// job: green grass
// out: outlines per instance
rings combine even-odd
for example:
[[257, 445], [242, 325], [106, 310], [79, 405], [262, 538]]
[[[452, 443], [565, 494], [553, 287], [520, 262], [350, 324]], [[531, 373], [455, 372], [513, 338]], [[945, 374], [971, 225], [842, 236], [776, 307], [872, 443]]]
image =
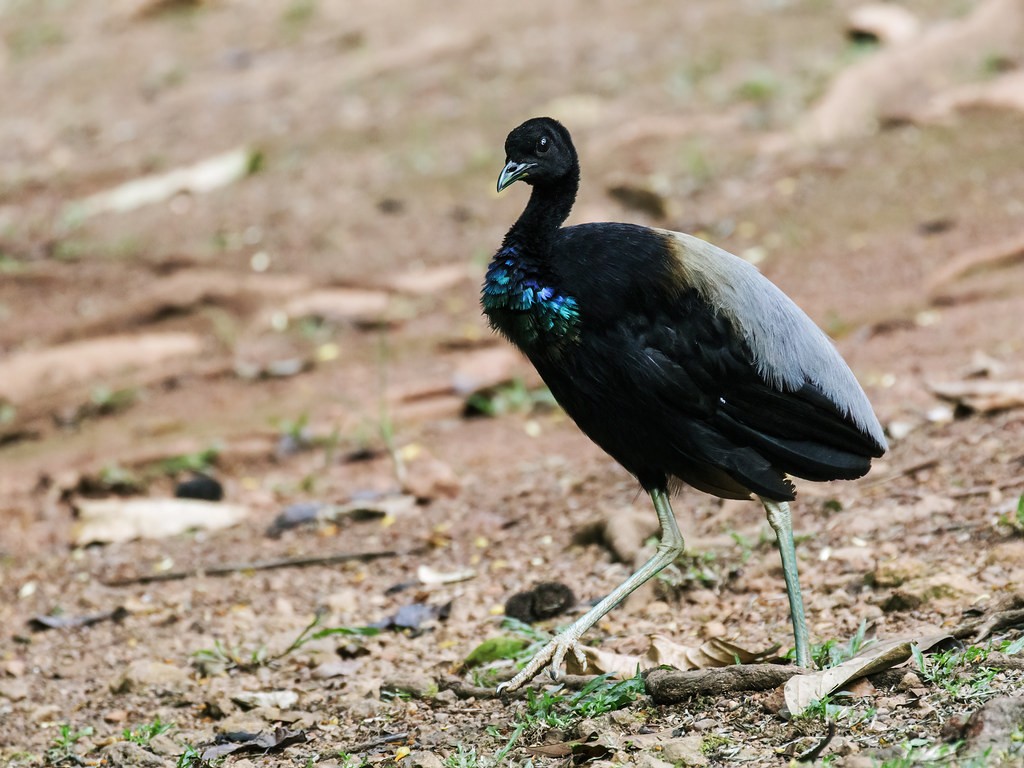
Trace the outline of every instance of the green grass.
[[177, 726], [173, 723], [163, 723], [158, 715], [152, 722], [140, 726], [134, 729], [125, 728], [122, 734], [123, 739], [147, 748], [154, 737], [167, 733]]
[[216, 639], [212, 648], [201, 649], [192, 653], [193, 660], [204, 666], [220, 667], [224, 670], [235, 669], [247, 672], [276, 663], [302, 647], [309, 642], [331, 636], [340, 635], [352, 637], [362, 637], [378, 635], [381, 630], [374, 627], [333, 627], [317, 629], [322, 620], [322, 614], [317, 614], [309, 624], [303, 628], [288, 647], [275, 654], [270, 654], [265, 644], [246, 647], [240, 645], [226, 644]]
[[[984, 665], [991, 649], [978, 646], [970, 646], [962, 649], [956, 648], [934, 654], [926, 657], [916, 645], [911, 648], [913, 658], [923, 679], [954, 699], [960, 701], [989, 698], [996, 693], [990, 685], [1000, 670]], [[1011, 644], [1006, 647], [1012, 648], [1017, 644]]]
[[851, 659], [875, 641], [865, 638], [867, 627], [866, 621], [862, 621], [855, 633], [845, 645], [840, 645], [838, 641], [831, 639], [820, 645], [812, 646], [812, 656], [818, 668], [831, 668]]
[[506, 384], [499, 385], [488, 390], [470, 395], [466, 402], [466, 410], [469, 415], [481, 415], [489, 417], [497, 417], [514, 413], [529, 413], [539, 410], [551, 410], [558, 406], [547, 387], [528, 388], [522, 380], [517, 379]]
[[47, 749], [45, 756], [47, 765], [57, 766], [69, 763], [79, 765], [82, 761], [76, 750], [77, 745], [80, 740], [93, 734], [94, 730], [90, 725], [76, 730], [69, 723], [59, 725], [59, 730], [52, 743], [51, 747]]
[[185, 472], [209, 472], [215, 465], [221, 450], [218, 445], [212, 445], [204, 449], [191, 453], [183, 454], [165, 459], [157, 463], [157, 469], [165, 475], [172, 476]]

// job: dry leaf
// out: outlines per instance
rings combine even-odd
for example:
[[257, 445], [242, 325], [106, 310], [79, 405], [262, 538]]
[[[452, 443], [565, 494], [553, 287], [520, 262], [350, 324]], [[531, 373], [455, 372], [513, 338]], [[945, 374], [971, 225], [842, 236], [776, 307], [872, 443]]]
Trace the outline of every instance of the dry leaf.
[[79, 545], [119, 542], [140, 538], [161, 538], [174, 535], [191, 529], [206, 529], [211, 530], [229, 527], [243, 520], [250, 510], [242, 506], [191, 499], [128, 499], [114, 498], [98, 500], [79, 500], [76, 505], [78, 518], [72, 530], [72, 541]]
[[449, 572], [440, 572], [426, 565], [420, 565], [417, 570], [417, 577], [420, 582], [425, 585], [438, 585], [455, 583], [471, 579], [476, 576], [476, 571], [471, 568], [467, 568]]
[[949, 637], [949, 635], [935, 635], [919, 638], [887, 641], [874, 644], [851, 659], [834, 667], [808, 674], [796, 675], [786, 682], [784, 690], [786, 708], [791, 716], [797, 716], [817, 701], [855, 680], [894, 667], [911, 657], [911, 645], [917, 644], [922, 650], [927, 650]]
[[152, 370], [158, 370], [161, 363], [176, 358], [197, 356], [202, 350], [202, 340], [192, 333], [150, 333], [134, 335], [118, 335], [69, 343], [48, 348], [18, 352], [0, 361], [0, 400], [6, 400], [15, 405], [77, 385], [91, 383], [97, 379], [137, 371], [145, 378], [150, 378]]
[[78, 221], [98, 214], [110, 212], [125, 212], [166, 200], [183, 193], [196, 194], [208, 192], [232, 183], [252, 173], [260, 163], [260, 153], [246, 146], [215, 156], [186, 167], [177, 168], [162, 174], [150, 175], [124, 183], [113, 188], [81, 199], [68, 204], [64, 211], [64, 219], [72, 221]]
[[957, 382], [934, 383], [929, 385], [930, 390], [939, 397], [956, 403], [974, 412], [987, 413], [1024, 407], [1024, 381], [995, 381], [974, 379]]
[[749, 651], [720, 638], [711, 638], [699, 647], [680, 645], [661, 635], [649, 635], [649, 649], [642, 655], [617, 653], [600, 648], [588, 647], [581, 648], [587, 660], [587, 668], [583, 671], [575, 662], [571, 655], [567, 658], [567, 672], [571, 674], [607, 674], [626, 679], [634, 676], [639, 671], [667, 665], [682, 671], [729, 666], [736, 664], [747, 664], [763, 660], [774, 655], [778, 647], [759, 652]]

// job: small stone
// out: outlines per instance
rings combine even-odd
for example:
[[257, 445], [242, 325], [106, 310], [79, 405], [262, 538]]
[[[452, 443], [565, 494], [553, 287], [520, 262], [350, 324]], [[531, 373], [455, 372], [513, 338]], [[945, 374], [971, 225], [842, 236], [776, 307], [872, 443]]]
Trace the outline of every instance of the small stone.
[[13, 677], [20, 677], [25, 673], [27, 666], [24, 661], [17, 659], [10, 659], [3, 664], [3, 670], [6, 675]]
[[905, 674], [897, 685], [897, 690], [901, 692], [911, 691], [922, 687], [922, 682], [919, 676], [914, 672], [910, 671]]
[[676, 766], [706, 766], [709, 762], [708, 757], [702, 752], [703, 738], [697, 734], [665, 742], [662, 747], [662, 754], [665, 759]]
[[28, 682], [24, 680], [15, 679], [11, 680], [0, 680], [0, 696], [8, 699], [11, 701], [20, 701], [26, 699], [30, 693]]
[[408, 674], [406, 675], [398, 676], [385, 680], [381, 687], [381, 693], [402, 694], [407, 694], [419, 699], [432, 698], [438, 694], [438, 685], [434, 679], [426, 675]]
[[117, 695], [141, 688], [150, 688], [157, 689], [162, 692], [178, 693], [192, 686], [193, 682], [189, 671], [169, 664], [148, 660], [139, 660], [131, 663], [127, 669], [110, 683], [110, 690]]
[[252, 733], [256, 733], [265, 730], [269, 727], [268, 723], [262, 718], [254, 716], [249, 713], [238, 713], [223, 719], [217, 725], [218, 732], [225, 733], [241, 732]]
[[124, 722], [128, 716], [127, 710], [119, 709], [117, 710], [111, 710], [104, 714], [103, 718], [105, 722], [115, 724]]
[[965, 747], [966, 753], [972, 755], [982, 755], [990, 752], [996, 754], [1002, 750], [1006, 750], [1013, 742], [1014, 734], [1019, 734], [1024, 720], [1024, 697], [1014, 696], [1004, 696], [989, 700], [969, 717], [963, 729], [963, 734], [966, 740]]
[[421, 501], [430, 501], [439, 497], [450, 498], [456, 497], [461, 489], [461, 482], [451, 466], [423, 452], [417, 458], [406, 463], [403, 490]]
[[694, 730], [702, 731], [714, 729], [720, 725], [719, 721], [713, 718], [706, 718], [695, 721], [693, 725]]
[[62, 709], [61, 705], [51, 704], [41, 705], [33, 709], [29, 714], [29, 719], [34, 722], [43, 722], [55, 719], [61, 713]]
[[411, 752], [401, 763], [408, 768], [443, 768], [445, 763], [439, 756], [432, 752], [421, 750]]
[[638, 768], [674, 768], [672, 763], [661, 759], [649, 752], [644, 752], [636, 757], [634, 765]]
[[322, 663], [315, 667], [311, 672], [312, 678], [320, 680], [346, 676], [350, 675], [359, 670], [362, 665], [362, 661], [357, 659], [350, 659], [348, 660], [333, 660]]
[[898, 587], [909, 581], [924, 577], [928, 572], [928, 565], [919, 559], [908, 557], [902, 557], [879, 564], [868, 577], [869, 583], [878, 588], [887, 588]]
[[[439, 704], [448, 705], [454, 704], [459, 700], [454, 690], [446, 689], [438, 692], [438, 694], [434, 697], [434, 701]], [[437, 713], [438, 715], [443, 713]]]
[[103, 764], [112, 768], [168, 768], [173, 765], [172, 761], [154, 754], [137, 744], [127, 741], [117, 741], [103, 748], [101, 752], [103, 756]]
[[266, 692], [255, 692], [243, 691], [232, 695], [230, 699], [243, 708], [250, 709], [265, 707], [288, 709], [298, 703], [299, 697], [298, 693], [288, 690], [279, 690]]
[[[166, 734], [158, 734], [149, 740], [149, 749], [155, 754], [166, 757], [175, 757], [181, 754], [182, 748], [180, 744], [170, 736]], [[239, 768], [238, 763], [234, 763], [233, 768]]]

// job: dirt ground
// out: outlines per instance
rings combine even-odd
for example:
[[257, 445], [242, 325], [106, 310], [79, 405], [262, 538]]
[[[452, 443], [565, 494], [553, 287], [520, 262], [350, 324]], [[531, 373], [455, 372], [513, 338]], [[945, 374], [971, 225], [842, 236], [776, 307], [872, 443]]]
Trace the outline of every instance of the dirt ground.
[[[1022, 693], [1020, 665], [985, 663], [988, 651], [1019, 650], [1020, 616], [963, 639], [981, 655], [930, 656], [835, 697], [820, 717], [782, 718], [776, 691], [712, 691], [673, 705], [642, 696], [589, 717], [565, 692], [501, 699], [465, 686], [492, 685], [510, 665], [463, 669], [465, 657], [485, 639], [525, 633], [500, 626], [506, 599], [543, 581], [566, 583], [584, 607], [623, 580], [656, 530], [656, 517], [634, 482], [548, 403], [528, 365], [488, 332], [476, 298], [486, 262], [526, 200], [522, 185], [495, 196], [505, 133], [528, 116], [550, 113], [572, 129], [584, 169], [574, 221], [628, 220], [697, 233], [754, 262], [834, 336], [889, 432], [891, 449], [860, 482], [800, 485], [794, 518], [812, 641], [846, 647], [862, 625], [876, 642], [933, 636], [1016, 603], [1024, 573], [1024, 308], [1024, 98], [990, 95], [1024, 67], [1024, 9], [1019, 1], [902, 3], [932, 43], [853, 44], [845, 31], [852, 2], [722, 0], [394, 4], [355, 0], [120, 0], [104, 3], [13, 0], [0, 3], [0, 754], [4, 765], [381, 765], [470, 768], [495, 764], [780, 765], [828, 740], [808, 761], [837, 766], [944, 764], [968, 760], [972, 734], [960, 725], [989, 699]], [[640, 654], [655, 634], [690, 647], [720, 637], [752, 651], [792, 642], [778, 556], [760, 506], [681, 491], [675, 504], [690, 553], [670, 577], [644, 589], [599, 624], [587, 643]], [[139, 524], [151, 537], [114, 541], [86, 525], [97, 500], [166, 499], [197, 468], [222, 482], [233, 526], [156, 534], [178, 511]], [[1021, 764], [1022, 721], [972, 764]], [[265, 733], [268, 742], [224, 757], [202, 754], [222, 733]], [[418, 629], [385, 628], [378, 634], [300, 635], [318, 615], [317, 631], [409, 619]], [[96, 194], [184, 167], [187, 180], [128, 189], [121, 202]], [[212, 183], [195, 164], [235, 150], [242, 163]], [[321, 517], [267, 534], [284, 510], [320, 503]], [[869, 70], [899, 44], [906, 58]], [[535, 625], [553, 631], [575, 610]]]

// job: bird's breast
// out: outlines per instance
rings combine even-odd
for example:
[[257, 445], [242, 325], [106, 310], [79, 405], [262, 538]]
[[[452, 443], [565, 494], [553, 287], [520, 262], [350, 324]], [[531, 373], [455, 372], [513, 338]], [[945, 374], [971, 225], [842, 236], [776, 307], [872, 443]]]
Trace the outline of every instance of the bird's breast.
[[509, 338], [513, 343], [528, 350], [542, 344], [556, 350], [579, 339], [580, 311], [576, 299], [552, 285], [550, 281], [520, 264], [512, 255], [500, 252], [489, 267], [482, 289], [481, 304], [491, 326]]

